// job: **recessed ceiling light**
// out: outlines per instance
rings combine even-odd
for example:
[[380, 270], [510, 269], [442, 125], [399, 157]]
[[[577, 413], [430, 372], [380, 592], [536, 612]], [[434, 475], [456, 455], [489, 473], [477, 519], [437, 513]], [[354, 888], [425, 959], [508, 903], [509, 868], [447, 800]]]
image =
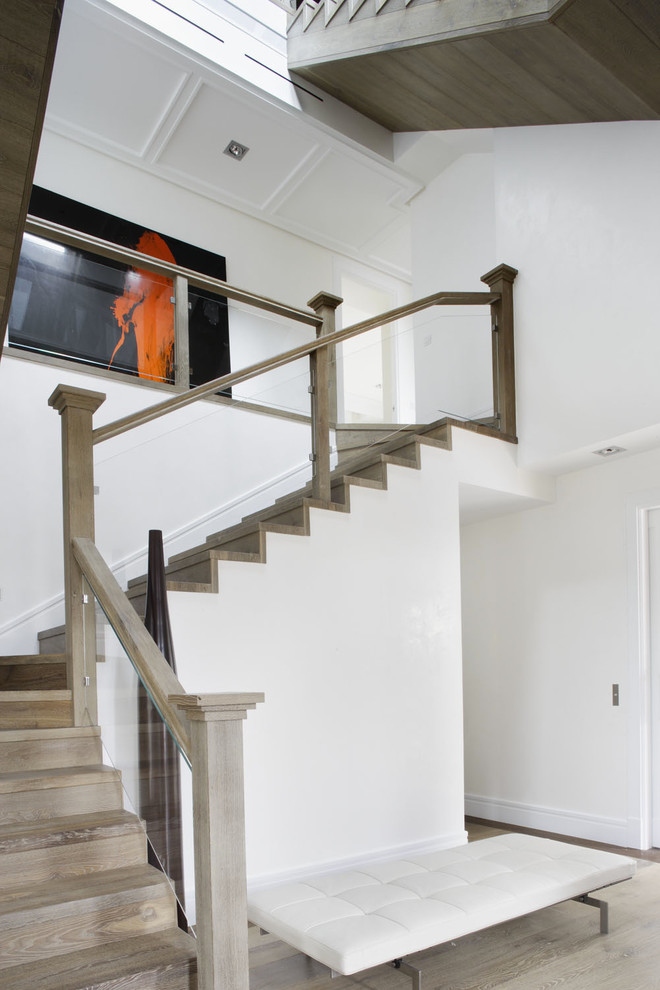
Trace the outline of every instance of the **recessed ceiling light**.
[[249, 148], [236, 141], [232, 140], [228, 144], [223, 153], [240, 162], [245, 156], [249, 150]]
[[618, 446], [608, 446], [595, 451], [593, 452], [600, 456], [604, 457], [608, 457], [625, 451], [625, 449]]

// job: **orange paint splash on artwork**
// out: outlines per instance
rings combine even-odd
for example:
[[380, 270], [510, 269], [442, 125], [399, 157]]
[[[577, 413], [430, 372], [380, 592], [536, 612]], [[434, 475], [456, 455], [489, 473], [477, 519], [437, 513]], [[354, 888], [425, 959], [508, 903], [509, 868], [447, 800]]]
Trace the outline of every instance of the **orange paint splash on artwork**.
[[[117, 298], [112, 306], [112, 311], [121, 330], [121, 336], [110, 359], [109, 367], [131, 333], [135, 335], [137, 354], [137, 370], [140, 377], [159, 381], [172, 379], [174, 359], [174, 312], [171, 300], [173, 293], [173, 281], [164, 276], [144, 270], [135, 268], [127, 273], [123, 295]], [[157, 233], [145, 231], [136, 245], [136, 250], [171, 263], [175, 260], [166, 242]]]

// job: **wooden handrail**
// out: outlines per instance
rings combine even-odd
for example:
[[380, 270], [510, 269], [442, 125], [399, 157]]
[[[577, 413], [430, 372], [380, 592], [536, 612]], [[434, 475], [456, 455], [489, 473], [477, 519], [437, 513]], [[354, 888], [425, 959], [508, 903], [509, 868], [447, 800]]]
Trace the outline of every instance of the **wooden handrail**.
[[181, 716], [177, 707], [170, 700], [170, 695], [180, 696], [185, 694], [185, 690], [161, 653], [93, 542], [89, 538], [74, 537], [71, 542], [73, 554], [82, 572], [145, 687], [188, 763], [191, 759], [191, 743], [188, 723]]
[[25, 232], [97, 254], [102, 257], [130, 264], [170, 278], [185, 277], [190, 285], [228, 298], [316, 328], [321, 325], [320, 319], [314, 314], [233, 286], [226, 282], [128, 248], [122, 247], [97, 237], [79, 232], [55, 223], [28, 216], [25, 226]]
[[492, 305], [500, 300], [500, 294], [489, 292], [440, 292], [326, 335], [270, 358], [212, 380], [187, 391], [94, 430], [92, 443], [97, 444], [193, 403], [207, 396], [275, 369], [318, 351], [359, 335], [377, 327], [385, 325], [433, 306], [453, 306]]

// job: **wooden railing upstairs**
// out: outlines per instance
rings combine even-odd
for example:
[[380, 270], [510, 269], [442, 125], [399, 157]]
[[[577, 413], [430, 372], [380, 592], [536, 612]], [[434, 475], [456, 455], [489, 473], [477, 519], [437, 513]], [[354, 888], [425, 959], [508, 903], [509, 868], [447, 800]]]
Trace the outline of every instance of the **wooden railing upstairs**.
[[[186, 695], [94, 545], [93, 446], [228, 387], [308, 356], [310, 368], [313, 480], [313, 498], [330, 503], [331, 465], [330, 431], [334, 421], [330, 384], [334, 349], [338, 343], [435, 306], [488, 306], [491, 312], [494, 410], [502, 436], [515, 439], [515, 408], [512, 287], [517, 271], [503, 264], [482, 277], [490, 290], [483, 292], [440, 292], [336, 332], [335, 312], [342, 299], [324, 292], [310, 299], [311, 314], [188, 273], [174, 272], [174, 278], [215, 284], [215, 291], [245, 301], [249, 295], [259, 308], [278, 307], [316, 327], [317, 339], [184, 392], [139, 412], [94, 429], [93, 415], [106, 398], [103, 394], [60, 384], [48, 401], [61, 414], [63, 463], [64, 553], [67, 680], [72, 693], [75, 725], [97, 721], [95, 663], [85, 663], [97, 653], [93, 609], [86, 612], [86, 586], [90, 586], [174, 738], [192, 765], [194, 800], [200, 990], [248, 989], [241, 737], [239, 722], [263, 695]], [[156, 260], [137, 255], [141, 267], [154, 270], [173, 269]]]

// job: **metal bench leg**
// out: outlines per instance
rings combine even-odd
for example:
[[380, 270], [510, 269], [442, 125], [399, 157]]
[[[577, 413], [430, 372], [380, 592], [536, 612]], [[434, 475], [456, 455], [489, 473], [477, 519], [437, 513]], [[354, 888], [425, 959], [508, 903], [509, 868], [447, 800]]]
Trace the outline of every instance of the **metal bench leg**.
[[608, 902], [587, 895], [583, 895], [572, 899], [580, 903], [595, 907], [600, 909], [600, 930], [601, 934], [607, 934], [609, 931], [609, 921]]
[[394, 968], [398, 969], [407, 976], [411, 977], [412, 983], [412, 990], [421, 990], [422, 984], [422, 971], [402, 959], [395, 959], [392, 964]]

